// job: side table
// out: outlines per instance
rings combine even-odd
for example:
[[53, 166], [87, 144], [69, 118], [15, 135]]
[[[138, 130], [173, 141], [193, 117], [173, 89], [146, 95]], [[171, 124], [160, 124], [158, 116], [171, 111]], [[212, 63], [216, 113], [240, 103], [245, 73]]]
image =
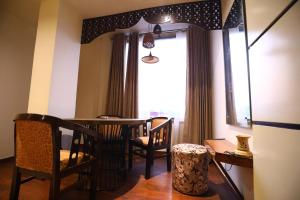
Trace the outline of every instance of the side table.
[[212, 157], [212, 159], [229, 184], [240, 198], [244, 199], [243, 195], [241, 193], [221, 163], [226, 163], [243, 167], [249, 168], [253, 168], [253, 160], [252, 158], [244, 157], [239, 156], [232, 153], [236, 148], [236, 146], [228, 141], [224, 139], [215, 139], [213, 140], [205, 140], [205, 142], [204, 143]]

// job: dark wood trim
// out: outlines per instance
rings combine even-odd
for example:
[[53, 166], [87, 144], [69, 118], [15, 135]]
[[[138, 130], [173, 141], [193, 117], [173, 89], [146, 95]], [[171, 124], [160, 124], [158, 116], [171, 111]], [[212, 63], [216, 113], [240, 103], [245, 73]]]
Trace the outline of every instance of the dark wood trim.
[[19, 182], [22, 184], [28, 182], [36, 178], [35, 176], [31, 176], [29, 177], [24, 179]]
[[251, 124], [252, 114], [251, 88], [250, 77], [249, 59], [248, 44], [248, 40], [246, 10], [245, 0], [235, 0], [230, 10], [230, 12], [227, 18], [222, 31], [223, 35], [223, 42], [224, 60], [225, 74], [226, 108], [226, 123], [233, 125], [238, 125], [236, 117], [234, 105], [234, 94], [232, 78], [232, 72], [231, 51], [229, 35], [229, 29], [236, 29], [243, 24], [245, 38], [244, 42], [245, 42], [246, 63], [247, 77], [249, 97], [249, 119], [247, 116], [247, 125], [243, 126], [239, 126], [242, 128], [251, 128]]
[[102, 34], [109, 32], [115, 31], [117, 29], [125, 29], [133, 26], [139, 22], [142, 17], [149, 23], [153, 24], [162, 23], [166, 22], [164, 17], [168, 15], [170, 23], [186, 23], [198, 26], [206, 30], [218, 30], [222, 28], [221, 11], [221, 0], [204, 0], [202, 1], [192, 2], [161, 6], [132, 11], [111, 15], [85, 19], [83, 20], [81, 40], [81, 44], [89, 43], [96, 38]]
[[229, 38], [229, 30], [227, 29], [223, 29], [222, 33], [223, 37], [223, 42], [224, 62], [224, 66], [225, 82], [225, 86], [226, 110], [226, 123], [229, 124], [236, 124], [236, 122], [235, 118], [233, 119], [234, 114], [235, 116], [233, 109], [233, 97], [232, 90], [233, 92], [232, 77], [232, 73], [231, 58], [231, 54]]
[[231, 8], [229, 13], [226, 19], [224, 24], [223, 29], [235, 28], [240, 24], [243, 17], [241, 11], [242, 11], [241, 7], [243, 2], [243, 0], [234, 0], [234, 1]]
[[256, 125], [267, 126], [272, 127], [283, 128], [295, 130], [300, 130], [300, 124], [287, 123], [275, 122], [259, 121], [252, 121], [252, 123]]
[[[247, 66], [248, 84], [249, 98], [249, 102], [250, 120], [254, 119], [252, 117], [252, 98], [251, 87], [251, 83], [250, 64], [249, 53], [249, 49], [247, 48], [249, 44], [248, 29], [247, 21], [246, 2], [247, 1], [243, 0], [243, 8], [244, 22], [245, 34], [246, 50], [247, 62]], [[251, 123], [249, 128], [253, 127]]]
[[282, 16], [286, 13], [287, 13], [287, 11], [299, 0], [292, 0], [287, 6], [286, 8], [285, 6], [285, 9], [281, 11], [277, 17], [266, 27], [263, 31], [251, 44], [248, 48], [249, 49], [265, 34]]
[[14, 160], [14, 156], [10, 156], [12, 157], [8, 157], [6, 158], [0, 159], [0, 163], [5, 163], [6, 162], [13, 161]]

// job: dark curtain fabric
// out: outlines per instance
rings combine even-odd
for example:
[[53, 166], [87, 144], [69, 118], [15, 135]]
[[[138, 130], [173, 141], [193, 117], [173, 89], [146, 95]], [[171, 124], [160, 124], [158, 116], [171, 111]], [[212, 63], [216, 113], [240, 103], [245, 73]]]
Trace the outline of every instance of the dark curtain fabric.
[[211, 105], [212, 101], [211, 88], [211, 69], [209, 59], [209, 33], [199, 28], [194, 26], [190, 26], [188, 30], [187, 40], [188, 48], [188, 55], [187, 78], [186, 101], [186, 105], [183, 136], [183, 142], [194, 143], [199, 144], [203, 144], [204, 140], [212, 137], [212, 112]]
[[122, 116], [123, 108], [124, 83], [124, 62], [125, 42], [126, 42], [124, 34], [118, 34], [114, 36], [113, 41], [112, 53], [111, 64], [109, 81], [108, 86], [108, 94], [107, 99], [106, 114], [109, 115]]
[[123, 113], [123, 117], [133, 118], [137, 118], [138, 116], [138, 47], [139, 37], [137, 33], [130, 34], [129, 41], [128, 55], [127, 66], [126, 78], [125, 87], [124, 98]]

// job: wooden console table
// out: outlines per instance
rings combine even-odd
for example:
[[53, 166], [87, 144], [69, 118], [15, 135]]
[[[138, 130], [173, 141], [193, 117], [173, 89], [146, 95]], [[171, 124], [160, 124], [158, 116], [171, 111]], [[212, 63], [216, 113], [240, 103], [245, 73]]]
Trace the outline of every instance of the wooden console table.
[[236, 148], [236, 146], [228, 141], [224, 139], [217, 139], [213, 140], [205, 140], [205, 145], [212, 156], [213, 161], [224, 176], [230, 185], [236, 193], [241, 199], [245, 199], [241, 193], [238, 189], [233, 181], [222, 164], [220, 163], [225, 163], [239, 166], [249, 168], [253, 168], [253, 159], [251, 158], [242, 157], [229, 153], [234, 151]]

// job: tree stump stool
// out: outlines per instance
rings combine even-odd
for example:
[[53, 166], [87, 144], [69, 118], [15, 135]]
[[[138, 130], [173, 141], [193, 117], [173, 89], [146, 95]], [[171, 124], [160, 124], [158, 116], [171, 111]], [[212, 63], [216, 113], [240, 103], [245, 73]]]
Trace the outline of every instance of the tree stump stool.
[[208, 190], [208, 168], [209, 160], [208, 153], [207, 149], [203, 146], [194, 144], [177, 144], [172, 147], [172, 184], [175, 189], [180, 192], [185, 194], [194, 195], [200, 195], [204, 193]]

